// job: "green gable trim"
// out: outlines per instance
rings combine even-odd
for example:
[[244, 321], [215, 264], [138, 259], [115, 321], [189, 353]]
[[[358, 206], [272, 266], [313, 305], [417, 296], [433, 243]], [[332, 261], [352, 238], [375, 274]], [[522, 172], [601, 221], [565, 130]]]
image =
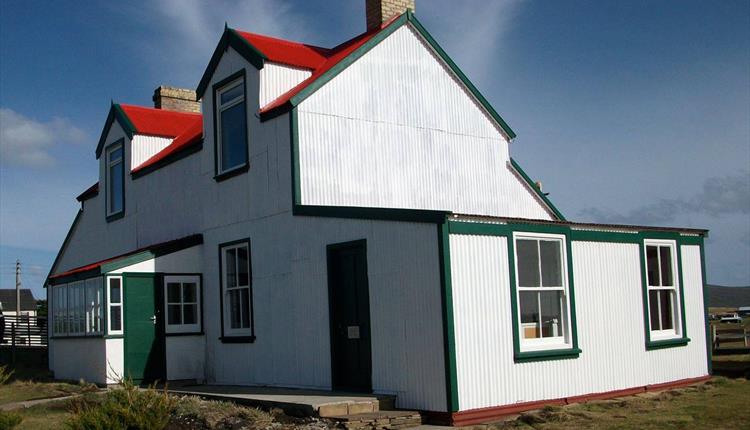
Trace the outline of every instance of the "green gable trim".
[[132, 139], [137, 130], [133, 123], [130, 120], [119, 104], [112, 103], [105, 125], [100, 136], [96, 150], [96, 159], [100, 158], [112, 125], [116, 119], [117, 120], [128, 138]]
[[700, 242], [700, 251], [701, 267], [704, 313], [705, 336], [707, 363], [707, 369], [709, 374], [712, 374], [712, 351], [711, 330], [708, 316], [709, 314], [709, 304], [708, 289], [706, 280], [706, 276], [705, 253], [703, 239]]
[[408, 23], [418, 32], [431, 48], [443, 61], [462, 83], [507, 136], [510, 141], [517, 136], [509, 126], [500, 116], [486, 99], [417, 19], [412, 11], [408, 10], [387, 27], [354, 51], [329, 70], [323, 74], [293, 97], [285, 104], [261, 114], [261, 120], [265, 121], [276, 117], [294, 108], [339, 74], [402, 26]]
[[427, 42], [433, 50], [448, 66], [451, 70], [467, 88], [470, 92], [505, 133], [510, 141], [515, 138], [516, 134], [497, 112], [487, 100], [473, 84], [453, 60], [448, 55], [409, 9], [405, 14], [408, 20], [413, 26]]
[[454, 315], [453, 311], [451, 263], [450, 250], [450, 223], [444, 219], [442, 223], [437, 224], [438, 244], [440, 271], [440, 278], [442, 294], [443, 328], [444, 360], [447, 408], [448, 412], [458, 412], [459, 406], [455, 341]]
[[258, 70], [262, 69], [267, 58], [263, 53], [242, 37], [233, 29], [226, 27], [218, 44], [200, 80], [196, 90], [198, 100], [202, 98], [224, 53], [231, 47], [241, 55], [241, 56]]
[[547, 206], [559, 220], [566, 221], [566, 219], [563, 215], [554, 205], [542, 191], [538, 188], [534, 182], [526, 173], [516, 161], [512, 157], [510, 160], [512, 166], [515, 170], [524, 180], [527, 184], [536, 194]]
[[571, 229], [571, 239], [575, 241], [600, 242], [617, 243], [627, 243], [636, 244], [640, 243], [640, 236], [638, 232], [627, 233], [617, 232], [612, 232], [592, 230], [581, 230]]

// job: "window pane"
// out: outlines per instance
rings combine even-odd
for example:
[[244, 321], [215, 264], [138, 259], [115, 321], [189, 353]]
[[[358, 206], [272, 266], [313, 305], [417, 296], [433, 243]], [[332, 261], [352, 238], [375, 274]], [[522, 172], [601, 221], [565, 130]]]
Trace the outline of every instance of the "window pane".
[[123, 168], [124, 164], [122, 162], [109, 167], [110, 171], [109, 176], [110, 185], [109, 190], [109, 213], [115, 213], [121, 211], [123, 208]]
[[249, 294], [249, 288], [245, 288], [240, 291], [241, 292], [242, 308], [242, 328], [250, 328], [250, 317]]
[[653, 290], [649, 292], [649, 309], [651, 330], [661, 330], [659, 315], [659, 311], [658, 307], [659, 305], [658, 298], [659, 292]]
[[539, 293], [540, 298], [542, 329], [542, 337], [554, 337], [563, 336], [564, 332], [563, 321], [563, 303], [564, 299], [563, 292], [559, 291], [545, 291]]
[[168, 305], [167, 312], [168, 325], [178, 325], [182, 323], [181, 305]]
[[244, 95], [244, 84], [240, 83], [234, 87], [221, 93], [220, 101], [221, 105], [223, 105], [232, 100]]
[[197, 303], [197, 298], [196, 289], [197, 291], [196, 283], [182, 283], [183, 293], [182, 297], [183, 303]]
[[236, 269], [236, 249], [230, 249], [225, 252], [226, 288], [233, 288], [237, 286]]
[[117, 147], [119, 148], [110, 151], [110, 156], [109, 161], [110, 163], [114, 161], [121, 160], [123, 155], [123, 150], [122, 146]]
[[538, 293], [536, 292], [522, 291], [519, 294], [519, 305], [521, 316], [521, 325], [522, 337], [528, 339], [540, 337], [538, 322], [539, 322], [539, 310]]
[[561, 241], [539, 241], [540, 246], [542, 278], [542, 286], [553, 287], [562, 287], [562, 262]]
[[167, 299], [168, 303], [182, 303], [180, 291], [181, 283], [167, 283]]
[[516, 243], [517, 250], [516, 251], [518, 262], [518, 285], [524, 287], [540, 287], [539, 272], [539, 258], [537, 244], [537, 240], [517, 240]]
[[667, 291], [659, 291], [660, 304], [661, 310], [661, 329], [663, 330], [674, 329], [673, 318], [673, 291]]
[[659, 286], [660, 284], [658, 269], [658, 247], [654, 246], [646, 246], [647, 273], [648, 281], [648, 285], [653, 286]]
[[230, 308], [229, 306], [230, 320], [230, 327], [234, 329], [241, 328], [240, 321], [241, 323], [240, 306], [240, 290], [233, 290], [229, 292], [229, 300]]
[[121, 303], [121, 294], [120, 290], [121, 280], [118, 278], [110, 278], [109, 282], [110, 292], [110, 303]]
[[248, 251], [247, 247], [242, 247], [237, 249], [238, 267], [238, 286], [249, 286], [249, 276], [248, 271], [249, 267], [248, 260]]
[[246, 139], [246, 123], [244, 101], [221, 112], [221, 128], [221, 172], [241, 165], [247, 162]]
[[183, 324], [197, 324], [197, 312], [198, 304], [187, 304], [189, 305], [184, 305], [183, 310], [184, 313]]
[[116, 331], [122, 330], [121, 310], [121, 306], [110, 306], [110, 310], [111, 330]]
[[673, 286], [672, 266], [671, 247], [663, 246], [659, 248], [660, 259], [661, 265], [661, 274], [662, 286]]

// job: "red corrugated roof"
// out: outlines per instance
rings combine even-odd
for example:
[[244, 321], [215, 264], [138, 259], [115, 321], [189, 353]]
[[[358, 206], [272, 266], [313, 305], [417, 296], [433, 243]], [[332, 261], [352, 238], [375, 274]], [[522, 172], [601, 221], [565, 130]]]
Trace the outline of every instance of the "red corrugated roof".
[[179, 112], [124, 104], [120, 104], [120, 106], [139, 134], [169, 137], [173, 138], [185, 132], [189, 128], [197, 123], [202, 124], [202, 115], [198, 113]]
[[269, 61], [306, 69], [314, 70], [322, 66], [326, 61], [330, 52], [329, 49], [281, 39], [274, 38], [262, 35], [236, 30], [236, 33], [265, 55]]

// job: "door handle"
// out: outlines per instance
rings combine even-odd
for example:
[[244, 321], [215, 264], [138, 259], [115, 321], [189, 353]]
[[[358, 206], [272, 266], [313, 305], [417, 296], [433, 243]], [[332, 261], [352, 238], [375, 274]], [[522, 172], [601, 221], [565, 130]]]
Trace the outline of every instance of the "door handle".
[[156, 325], [156, 317], [155, 315], [149, 318], [154, 325]]

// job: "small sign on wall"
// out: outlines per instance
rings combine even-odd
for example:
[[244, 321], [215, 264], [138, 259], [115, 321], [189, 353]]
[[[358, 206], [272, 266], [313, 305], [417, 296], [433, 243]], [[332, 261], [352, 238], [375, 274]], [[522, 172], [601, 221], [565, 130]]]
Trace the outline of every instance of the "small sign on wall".
[[360, 327], [358, 326], [348, 326], [347, 329], [347, 335], [348, 339], [359, 339], [360, 337]]

